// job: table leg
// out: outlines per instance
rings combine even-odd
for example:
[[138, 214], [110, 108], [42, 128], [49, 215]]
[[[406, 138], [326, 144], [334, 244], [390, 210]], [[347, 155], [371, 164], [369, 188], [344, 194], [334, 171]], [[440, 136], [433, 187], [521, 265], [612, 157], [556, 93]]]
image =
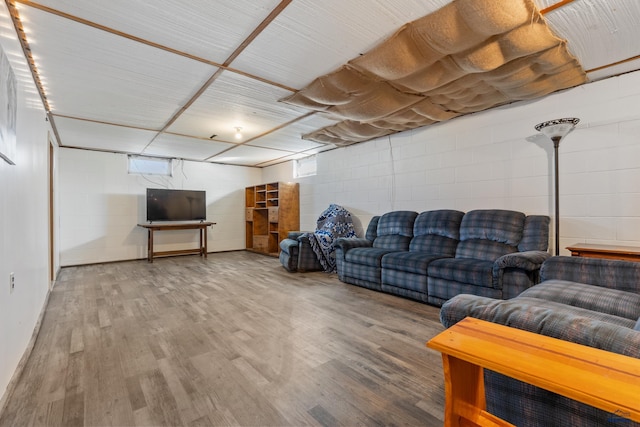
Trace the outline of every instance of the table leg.
[[153, 231], [154, 233], [153, 229], [149, 229], [149, 233], [148, 252], [148, 262], [153, 263]]
[[484, 388], [483, 368], [466, 361], [459, 359], [449, 355], [443, 354], [443, 367], [445, 379], [445, 426], [463, 426], [480, 425], [477, 421], [481, 418], [486, 406]]
[[207, 247], [207, 237], [208, 239], [207, 227], [206, 227], [202, 229], [202, 231], [204, 234], [204, 257], [207, 258], [207, 252], [208, 254]]

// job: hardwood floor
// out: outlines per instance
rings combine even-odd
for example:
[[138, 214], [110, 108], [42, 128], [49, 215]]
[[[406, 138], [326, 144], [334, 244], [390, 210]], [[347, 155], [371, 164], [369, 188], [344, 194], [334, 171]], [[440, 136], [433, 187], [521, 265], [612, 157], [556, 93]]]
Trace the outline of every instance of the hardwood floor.
[[73, 426], [185, 425], [190, 426], [230, 425], [313, 426], [396, 425], [442, 426], [444, 399], [441, 355], [425, 347], [426, 340], [443, 330], [438, 320], [439, 308], [341, 283], [333, 273], [287, 273], [275, 258], [241, 251], [210, 254], [207, 260], [196, 256], [156, 259], [153, 264], [141, 261], [63, 268], [53, 291], [33, 352], [0, 420], [0, 426], [58, 425]]

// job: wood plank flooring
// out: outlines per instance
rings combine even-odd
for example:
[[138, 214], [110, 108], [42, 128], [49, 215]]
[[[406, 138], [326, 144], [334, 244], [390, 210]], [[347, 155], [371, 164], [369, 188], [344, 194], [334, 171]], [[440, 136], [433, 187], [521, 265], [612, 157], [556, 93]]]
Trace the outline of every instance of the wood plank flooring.
[[210, 254], [207, 259], [191, 256], [156, 259], [153, 264], [141, 261], [63, 268], [51, 296], [33, 352], [0, 420], [0, 426], [180, 426], [307, 426], [403, 425], [442, 426], [444, 399], [441, 355], [425, 347], [425, 342], [443, 329], [438, 320], [439, 308], [341, 283], [333, 273], [286, 273], [276, 258], [242, 251]]

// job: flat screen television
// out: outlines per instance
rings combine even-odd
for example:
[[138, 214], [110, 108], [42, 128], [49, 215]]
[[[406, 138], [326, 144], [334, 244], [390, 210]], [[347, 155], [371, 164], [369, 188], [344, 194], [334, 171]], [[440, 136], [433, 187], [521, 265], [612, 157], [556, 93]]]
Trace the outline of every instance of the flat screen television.
[[151, 222], [156, 221], [187, 221], [206, 220], [206, 191], [184, 190], [156, 189], [147, 188], [146, 193], [146, 199], [147, 221]]

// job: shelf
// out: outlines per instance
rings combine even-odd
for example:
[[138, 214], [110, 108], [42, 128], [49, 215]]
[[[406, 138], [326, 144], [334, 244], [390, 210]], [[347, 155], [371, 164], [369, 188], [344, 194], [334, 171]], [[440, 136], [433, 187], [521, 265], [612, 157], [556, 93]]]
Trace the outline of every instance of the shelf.
[[251, 251], [278, 256], [279, 242], [286, 237], [290, 231], [299, 229], [299, 183], [269, 183], [245, 188], [245, 203], [246, 211], [245, 215], [246, 229], [246, 248]]

